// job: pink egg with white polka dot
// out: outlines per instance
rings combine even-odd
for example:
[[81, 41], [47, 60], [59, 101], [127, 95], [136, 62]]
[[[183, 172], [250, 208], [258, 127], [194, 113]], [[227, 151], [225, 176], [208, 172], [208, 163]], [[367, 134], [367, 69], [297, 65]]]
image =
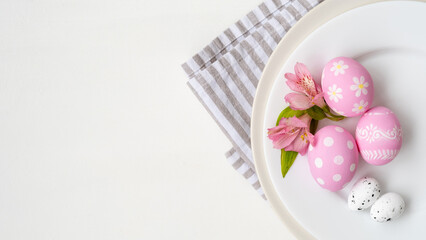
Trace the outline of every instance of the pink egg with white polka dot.
[[329, 61], [325, 66], [323, 70], [321, 82], [325, 100], [332, 110], [341, 115], [348, 117], [354, 117], [362, 114], [370, 108], [372, 104], [374, 96], [374, 88], [372, 79], [368, 71], [358, 62], [352, 58], [342, 57], [338, 57]]
[[321, 129], [315, 134], [314, 145], [309, 145], [308, 156], [308, 160], [311, 173], [314, 179], [321, 187], [334, 192], [342, 189], [350, 182], [353, 177], [358, 165], [358, 149], [354, 138], [348, 131], [338, 126], [331, 125]]

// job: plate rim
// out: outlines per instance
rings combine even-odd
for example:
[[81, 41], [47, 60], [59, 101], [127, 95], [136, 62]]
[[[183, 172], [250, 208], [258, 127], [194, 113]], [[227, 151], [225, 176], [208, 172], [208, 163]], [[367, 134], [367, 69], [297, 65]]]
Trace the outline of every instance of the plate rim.
[[[293, 217], [281, 201], [279, 196], [274, 187], [267, 167], [263, 145], [264, 121], [264, 117], [269, 96], [273, 85], [281, 69], [298, 45], [315, 30], [330, 20], [350, 10], [367, 5], [380, 2], [401, 1], [401, 0], [326, 0], [311, 10], [296, 23], [281, 40], [273, 52], [264, 68], [263, 72], [258, 84], [253, 104], [251, 123], [251, 144], [255, 166], [259, 180], [266, 197], [274, 211], [278, 214], [281, 220], [290, 232], [298, 239], [312, 240], [310, 239], [317, 239]], [[426, 0], [403, 0], [403, 1], [426, 2]]]

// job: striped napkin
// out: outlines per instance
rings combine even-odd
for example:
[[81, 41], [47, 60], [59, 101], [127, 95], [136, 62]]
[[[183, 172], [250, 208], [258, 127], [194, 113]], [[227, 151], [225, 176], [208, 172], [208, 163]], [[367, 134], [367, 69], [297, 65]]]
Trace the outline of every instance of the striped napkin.
[[188, 77], [188, 85], [231, 142], [233, 147], [225, 154], [228, 161], [254, 188], [262, 197], [266, 199], [258, 179], [254, 165], [250, 141], [250, 119], [252, 111], [252, 107], [257, 85], [268, 58], [281, 39], [296, 22], [311, 9], [323, 0], [267, 0], [226, 30], [202, 50], [186, 62], [182, 66]]

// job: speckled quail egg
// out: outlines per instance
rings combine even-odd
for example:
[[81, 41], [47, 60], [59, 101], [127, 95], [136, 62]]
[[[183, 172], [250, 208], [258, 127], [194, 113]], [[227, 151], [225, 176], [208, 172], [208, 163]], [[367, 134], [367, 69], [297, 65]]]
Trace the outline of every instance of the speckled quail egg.
[[391, 221], [401, 216], [405, 209], [405, 203], [403, 199], [400, 195], [396, 193], [391, 192], [383, 195], [375, 202], [371, 208], [370, 215], [373, 220], [381, 223]]
[[381, 189], [379, 184], [377, 180], [373, 178], [369, 177], [363, 177], [354, 184], [348, 197], [348, 205], [350, 210], [357, 211], [363, 210], [368, 208], [379, 198]]

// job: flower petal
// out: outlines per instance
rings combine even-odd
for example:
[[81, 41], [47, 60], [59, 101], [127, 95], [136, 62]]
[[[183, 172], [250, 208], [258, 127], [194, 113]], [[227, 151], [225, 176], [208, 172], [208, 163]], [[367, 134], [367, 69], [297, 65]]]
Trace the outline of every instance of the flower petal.
[[324, 93], [322, 92], [318, 94], [317, 94], [312, 101], [313, 103], [321, 108], [323, 108], [325, 105], [325, 103], [323, 99], [324, 95]]
[[318, 84], [314, 81], [315, 86], [316, 84], [316, 89], [317, 93], [321, 93], [322, 91], [322, 89], [319, 84]]
[[308, 141], [313, 145], [315, 145], [315, 139], [313, 134], [308, 131], [307, 130]]
[[303, 128], [307, 129], [310, 125], [310, 123], [312, 119], [309, 115], [310, 114], [305, 114], [300, 117], [299, 118], [300, 121], [304, 123], [304, 127]]
[[306, 128], [307, 126], [306, 115], [308, 114], [305, 114], [299, 118], [296, 117], [286, 118], [281, 119], [279, 125], [283, 125], [281, 124], [294, 128]]
[[285, 100], [289, 103], [291, 108], [294, 110], [305, 110], [313, 106], [313, 104], [309, 98], [306, 95], [297, 93], [290, 93], [285, 96]]
[[268, 136], [272, 141], [274, 137], [274, 136], [287, 132], [285, 131], [286, 125], [280, 124], [278, 126], [271, 128], [268, 129]]
[[275, 141], [273, 141], [273, 144], [274, 148], [278, 149], [282, 149], [285, 148], [291, 144], [295, 139], [297, 137], [300, 130], [300, 129], [292, 133], [282, 134], [280, 138]]
[[299, 79], [303, 79], [305, 76], [309, 76], [307, 77], [312, 78], [310, 73], [307, 68], [303, 63], [296, 63], [295, 67], [294, 68], [296, 74]]
[[302, 86], [296, 82], [295, 81], [287, 80], [286, 83], [289, 87], [292, 90], [298, 92], [303, 93], [305, 89], [302, 87], [304, 86]]
[[284, 75], [286, 79], [292, 81], [297, 82], [298, 79], [296, 75], [292, 73], [287, 73]]
[[310, 123], [311, 119], [306, 113], [299, 118], [295, 117], [287, 118], [282, 118], [279, 123], [278, 126], [268, 129], [268, 138], [273, 141], [274, 148], [281, 149], [285, 148], [290, 145], [291, 145], [298, 135], [301, 130], [305, 131]]
[[[294, 151], [300, 153], [302, 156], [306, 154], [309, 144], [309, 142], [303, 139], [302, 140], [302, 135], [304, 135], [304, 131], [300, 131], [299, 133], [292, 143], [285, 148], [286, 151]], [[305, 135], [304, 138], [306, 137]]]

